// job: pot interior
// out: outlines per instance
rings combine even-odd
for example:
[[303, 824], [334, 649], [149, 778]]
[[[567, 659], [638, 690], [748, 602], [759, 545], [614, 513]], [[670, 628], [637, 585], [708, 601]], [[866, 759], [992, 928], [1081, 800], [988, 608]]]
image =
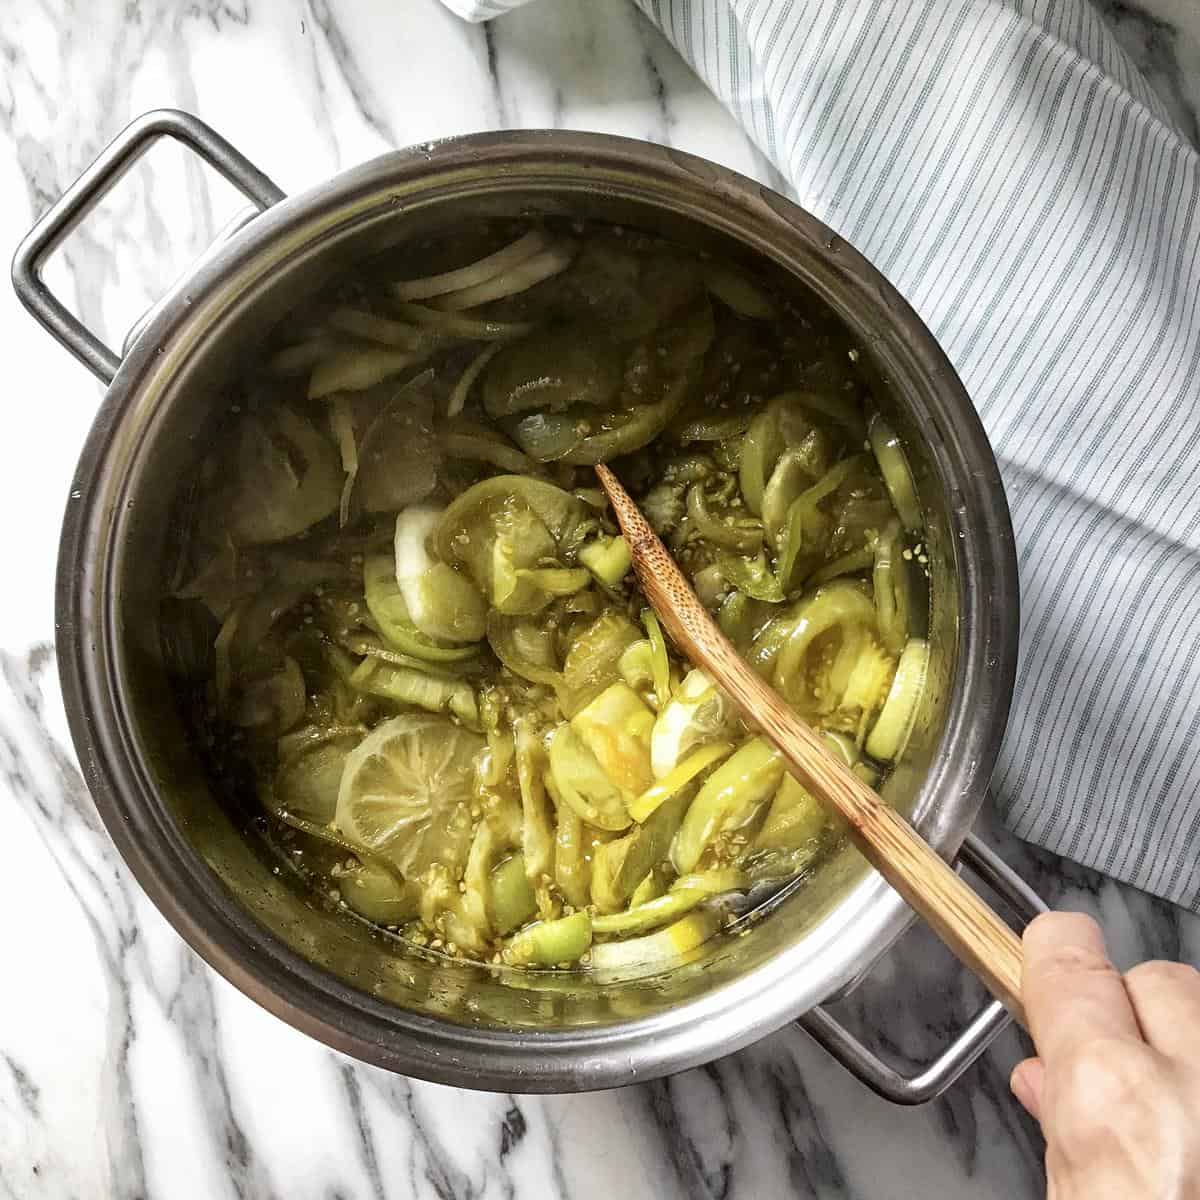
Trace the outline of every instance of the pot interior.
[[[931, 669], [914, 735], [884, 789], [887, 798], [942, 850], [954, 851], [974, 817], [999, 733], [968, 720], [974, 685], [965, 661], [978, 633], [978, 597], [965, 580], [987, 566], [989, 530], [970, 524], [976, 502], [958, 426], [970, 410], [947, 364], [921, 340], [929, 338], [853, 252], [823, 240], [829, 233], [779, 200], [670, 166], [671, 186], [644, 168], [534, 156], [482, 168], [470, 159], [392, 172], [382, 187], [379, 167], [350, 179], [336, 197], [299, 197], [255, 222], [166, 304], [123, 366], [94, 439], [83, 545], [91, 556], [77, 586], [79, 633], [98, 633], [88, 736], [102, 746], [89, 770], [105, 818], [139, 877], [193, 944], [258, 999], [299, 1025], [351, 1051], [421, 1075], [518, 1087], [490, 1053], [524, 1055], [508, 1064], [532, 1086], [584, 1087], [633, 1079], [643, 1067], [581, 1056], [570, 1031], [641, 1030], [645, 1038], [690, 1024], [687, 1046], [662, 1040], [662, 1067], [678, 1067], [740, 1044], [810, 1007], [866, 967], [906, 922], [901, 904], [848, 844], [824, 859], [807, 879], [664, 975], [607, 980], [574, 973], [513, 971], [434, 956], [321, 901], [267, 849], [254, 824], [215, 795], [197, 762], [167, 686], [158, 637], [161, 567], [178, 532], [168, 519], [178, 484], [196, 462], [226, 390], [267, 332], [298, 300], [376, 255], [483, 217], [568, 216], [620, 223], [724, 256], [810, 306], [831, 306], [859, 344], [876, 403], [902, 434], [926, 516], [931, 580]], [[492, 1036], [471, 1060], [417, 1061], [405, 1041], [435, 1036], [427, 1020]], [[717, 1012], [729, 1015], [724, 1028], [698, 1031]]]

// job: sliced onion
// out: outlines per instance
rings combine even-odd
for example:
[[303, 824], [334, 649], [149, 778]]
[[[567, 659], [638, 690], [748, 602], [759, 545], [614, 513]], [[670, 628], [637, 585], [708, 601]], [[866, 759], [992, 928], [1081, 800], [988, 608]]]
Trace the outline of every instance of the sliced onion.
[[535, 328], [532, 322], [508, 322], [475, 317], [455, 312], [447, 312], [419, 304], [405, 302], [396, 306], [400, 315], [417, 324], [447, 335], [478, 340], [501, 340], [523, 336]]
[[221, 626], [214, 643], [215, 663], [214, 677], [219, 707], [224, 708], [228, 701], [232, 685], [233, 672], [232, 663], [232, 647], [241, 620], [242, 608], [239, 606], [232, 609]]
[[469, 265], [447, 272], [392, 284], [392, 292], [400, 301], [420, 300], [472, 287], [512, 267], [544, 248], [550, 239], [541, 231], [532, 231], [499, 250]]
[[447, 410], [447, 416], [452, 418], [457, 416], [463, 411], [472, 387], [490, 360], [501, 348], [501, 344], [497, 343], [485, 348], [466, 368], [457, 381], [449, 399]]
[[267, 367], [273, 374], [284, 375], [304, 374], [324, 358], [342, 348], [341, 344], [323, 336], [316, 336], [281, 349], [268, 360]]
[[374, 658], [394, 666], [403, 667], [452, 679], [477, 674], [480, 665], [478, 658], [469, 658], [447, 662], [436, 662], [390, 648], [378, 637], [369, 633], [365, 634], [339, 633], [334, 638], [338, 646], [358, 658]]
[[348, 403], [344, 398], [334, 400], [330, 412], [330, 427], [337, 441], [345, 478], [339, 504], [339, 527], [343, 527], [349, 522], [350, 502], [358, 469], [358, 452], [353, 420]]
[[789, 507], [777, 554], [776, 573], [782, 588], [785, 592], [804, 582], [806, 574], [817, 565], [811, 561], [814, 554], [824, 555], [824, 544], [828, 535], [828, 519], [819, 505], [840, 488], [864, 463], [865, 455], [856, 455], [836, 463], [814, 484], [794, 499]]
[[378, 348], [359, 348], [343, 350], [321, 360], [309, 377], [308, 399], [317, 399], [335, 392], [364, 390], [420, 360], [420, 356], [408, 351]]
[[367, 311], [343, 305], [330, 313], [326, 321], [330, 327], [370, 342], [376, 342], [391, 346], [413, 349], [419, 346], [428, 336], [414, 326], [381, 317]]
[[357, 446], [352, 415], [346, 399], [338, 399], [332, 402], [329, 415], [330, 426], [338, 445], [342, 468], [348, 475], [357, 471], [358, 465]]
[[527, 880], [538, 898], [538, 908], [544, 918], [550, 909], [548, 890], [549, 874], [553, 867], [555, 831], [553, 817], [548, 806], [544, 778], [546, 762], [544, 745], [538, 734], [534, 718], [524, 714], [513, 721], [516, 771], [520, 794], [522, 815], [521, 844]]
[[575, 243], [563, 239], [530, 256], [508, 269], [472, 286], [445, 295], [431, 302], [431, 306], [442, 311], [459, 311], [468, 309], [525, 291], [537, 284], [560, 273], [571, 263], [576, 250]]
[[460, 418], [446, 422], [439, 431], [439, 441], [445, 454], [449, 458], [489, 463], [508, 473], [521, 474], [534, 474], [538, 470], [527, 456], [493, 430], [469, 420]]

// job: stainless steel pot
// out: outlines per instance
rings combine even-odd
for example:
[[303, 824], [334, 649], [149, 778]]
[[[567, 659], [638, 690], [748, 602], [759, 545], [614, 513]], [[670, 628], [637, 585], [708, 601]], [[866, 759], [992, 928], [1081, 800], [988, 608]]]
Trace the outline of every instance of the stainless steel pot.
[[[311, 900], [221, 806], [187, 751], [162, 671], [156, 621], [159, 573], [174, 483], [194, 459], [216, 397], [267, 327], [300, 298], [355, 261], [425, 232], [486, 215], [569, 214], [632, 224], [698, 247], [713, 247], [834, 310], [853, 332], [874, 375], [877, 396], [906, 439], [929, 524], [934, 662], [919, 729], [888, 787], [889, 797], [945, 857], [963, 855], [1014, 903], [1035, 910], [1038, 900], [982, 846], [963, 843], [980, 807], [1003, 733], [1016, 664], [1018, 591], [1012, 533], [998, 469], [978, 419], [949, 362], [914, 312], [868, 262], [812, 216], [754, 182], [696, 157], [628, 139], [553, 131], [473, 135], [385, 155], [290, 199], [208, 127], [184, 113], [150, 112], [125, 130], [27, 236], [13, 263], [14, 285], [30, 312], [109, 386], [81, 457], [63, 528], [57, 588], [58, 662], [80, 764], [110, 835], [142, 886], [190, 945], [235, 985], [290, 1024], [351, 1055], [404, 1073], [450, 1084], [517, 1091], [575, 1091], [631, 1083], [707, 1062], [796, 1019], [872, 1087], [909, 1103], [936, 1093], [981, 1051], [1006, 1018], [993, 1004], [921, 1076], [905, 1080], [872, 1056], [817, 1006], [859, 978], [907, 926], [912, 916], [897, 895], [848, 847], [736, 937], [720, 937], [666, 976], [597, 984], [570, 974], [521, 975], [425, 956]], [[101, 343], [48, 291], [39, 273], [46, 256], [152, 141], [165, 135], [187, 144], [241, 189], [262, 212], [207, 255], [155, 308], [122, 358]]]

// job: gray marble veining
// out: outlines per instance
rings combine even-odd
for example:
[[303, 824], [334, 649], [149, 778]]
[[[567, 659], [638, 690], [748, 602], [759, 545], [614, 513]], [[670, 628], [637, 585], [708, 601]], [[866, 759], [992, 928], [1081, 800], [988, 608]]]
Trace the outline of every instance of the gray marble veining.
[[[898, 1110], [872, 1097], [795, 1028], [703, 1069], [620, 1092], [533, 1098], [472, 1094], [403, 1079], [350, 1061], [297, 1034], [249, 1002], [189, 952], [134, 884], [96, 819], [71, 752], [54, 670], [52, 585], [58, 521], [99, 391], [83, 370], [29, 323], [8, 289], [0, 289], [0, 327], [8, 350], [8, 453], [0, 493], [9, 563], [0, 627], [0, 821], [6, 852], [0, 883], [0, 949], [9, 968], [0, 995], [0, 1195], [18, 1197], [571, 1197], [809, 1197], [887, 1200], [913, 1196], [1031, 1197], [1043, 1194], [1040, 1137], [1006, 1092], [1007, 1072], [1025, 1050], [1009, 1031], [952, 1091], [923, 1110]], [[778, 185], [777, 176], [666, 43], [624, 0], [544, 0], [481, 28], [460, 24], [432, 0], [355, 5], [344, 0], [99, 4], [14, 0], [0, 8], [0, 238], [9, 247], [113, 134], [141, 110], [169, 103], [198, 112], [291, 191], [393, 146], [472, 129], [530, 124], [600, 129], [673, 143]], [[155, 150], [72, 238], [49, 275], [76, 310], [113, 345], [238, 206], [232, 192], [178, 150]], [[980, 993], [924, 931], [914, 930], [836, 1012], [883, 1053], [903, 1064], [924, 1061], [980, 1001]], [[1124, 964], [1155, 954], [1200, 961], [1200, 919], [1014, 842], [987, 821], [985, 834], [1051, 902], [1100, 915]], [[1192, 0], [1103, 1], [1104, 13], [1186, 132], [1200, 131], [1200, 14]]]
[[1178, 126], [1195, 144], [1200, 145], [1200, 10], [1193, 0], [1154, 0], [1150, 3], [1129, 3], [1125, 0], [1094, 0], [1095, 5], [1108, 22], [1122, 46], [1167, 106]]

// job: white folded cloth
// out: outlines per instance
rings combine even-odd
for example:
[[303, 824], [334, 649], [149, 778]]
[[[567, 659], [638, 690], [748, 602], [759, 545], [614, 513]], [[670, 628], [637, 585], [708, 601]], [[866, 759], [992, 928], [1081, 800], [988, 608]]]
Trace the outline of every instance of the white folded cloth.
[[[1200, 386], [1200, 159], [1085, 0], [637, 0], [795, 187], [799, 202], [870, 258], [910, 301], [943, 345], [973, 397], [998, 455], [1013, 512], [1022, 586], [1021, 662], [1012, 718], [993, 786], [998, 809], [1016, 835], [1200, 912]], [[523, 0], [443, 0], [464, 18], [490, 18]]]

